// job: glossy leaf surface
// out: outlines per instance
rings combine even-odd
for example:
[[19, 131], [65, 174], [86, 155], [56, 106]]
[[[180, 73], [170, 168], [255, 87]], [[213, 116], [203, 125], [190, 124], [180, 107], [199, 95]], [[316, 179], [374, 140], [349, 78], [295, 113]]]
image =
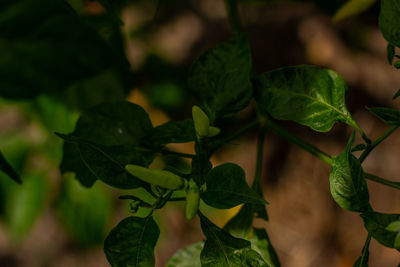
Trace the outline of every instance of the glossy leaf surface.
[[359, 160], [352, 155], [350, 151], [355, 136], [354, 132], [345, 151], [341, 154], [339, 156], [333, 157], [332, 166], [329, 178], [331, 195], [339, 206], [346, 210], [352, 211], [363, 212], [370, 209], [368, 188], [364, 177], [364, 173]]
[[314, 131], [326, 132], [330, 130], [335, 122], [339, 121], [344, 122], [358, 129], [359, 128], [347, 109], [345, 103], [345, 98], [346, 86], [343, 78], [333, 71], [313, 66], [302, 65], [302, 66], [287, 67], [267, 72], [259, 76], [255, 81], [255, 97], [261, 109], [267, 112], [276, 119], [281, 120], [291, 120], [303, 125], [311, 127]]
[[252, 66], [249, 44], [245, 35], [236, 35], [232, 39], [217, 46], [201, 55], [191, 68], [189, 72], [188, 84], [193, 94], [198, 101], [201, 107], [207, 114], [212, 122], [219, 117], [223, 117], [230, 116], [247, 106], [252, 96], [252, 86], [250, 80], [250, 74]]
[[201, 225], [203, 232], [207, 238], [200, 256], [202, 267], [240, 267], [245, 266], [264, 267], [268, 266], [259, 254], [255, 251], [251, 249], [251, 243], [247, 240], [236, 238], [218, 227], [206, 218], [204, 215], [200, 214], [201, 221]]
[[104, 246], [104, 250], [109, 263], [114, 267], [149, 267], [155, 265], [154, 249], [160, 233], [159, 229], [152, 216], [144, 218], [132, 217], [128, 217], [121, 221], [116, 227], [112, 229], [105, 241]]
[[201, 195], [201, 197], [205, 203], [213, 207], [223, 209], [231, 208], [243, 203], [251, 203], [264, 205], [268, 203], [247, 185], [243, 169], [238, 165], [230, 163], [226, 163], [214, 168], [207, 174], [206, 179], [207, 190]]

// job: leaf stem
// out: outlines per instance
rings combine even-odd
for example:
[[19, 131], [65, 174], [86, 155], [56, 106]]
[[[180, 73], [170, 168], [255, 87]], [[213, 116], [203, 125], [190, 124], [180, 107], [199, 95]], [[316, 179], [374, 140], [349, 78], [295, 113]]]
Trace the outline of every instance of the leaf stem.
[[237, 5], [237, 0], [225, 0], [226, 9], [227, 11], [230, 23], [233, 30], [233, 31], [237, 33], [242, 31], [242, 26], [239, 19]]
[[360, 134], [361, 136], [368, 146], [371, 144], [371, 141], [366, 135], [359, 125], [354, 121], [353, 120], [353, 124], [351, 124]]
[[277, 134], [290, 142], [295, 144], [312, 154], [320, 159], [330, 165], [332, 164], [332, 157], [328, 154], [324, 152], [316, 147], [297, 137], [293, 135], [289, 132], [279, 126], [271, 120], [267, 119], [264, 124], [271, 130]]
[[400, 182], [396, 182], [388, 180], [372, 174], [366, 173], [364, 174], [365, 178], [378, 183], [389, 186], [390, 187], [395, 188], [399, 190], [400, 190]]
[[359, 161], [362, 163], [375, 147], [378, 145], [393, 133], [399, 126], [394, 126], [392, 127], [382, 135], [369, 145], [367, 147], [364, 151], [359, 158]]
[[[268, 128], [276, 133], [288, 141], [297, 145], [318, 158], [323, 161], [332, 166], [332, 157], [328, 154], [322, 151], [314, 146], [299, 138], [293, 135], [284, 129], [279, 126], [271, 120], [267, 118], [265, 124]], [[364, 173], [366, 179], [400, 190], [400, 182], [394, 182], [369, 173]]]
[[[357, 266], [368, 266], [368, 262], [369, 258], [368, 254], [371, 239], [371, 235], [368, 233], [364, 246], [362, 250], [362, 255], [358, 258], [359, 262], [357, 261]], [[354, 265], [355, 267], [356, 265], [356, 264]]]

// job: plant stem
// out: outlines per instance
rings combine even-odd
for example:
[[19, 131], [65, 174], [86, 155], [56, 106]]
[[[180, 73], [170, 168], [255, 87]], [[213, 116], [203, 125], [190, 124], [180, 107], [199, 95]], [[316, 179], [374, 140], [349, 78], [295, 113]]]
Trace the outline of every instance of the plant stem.
[[237, 7], [237, 0], [225, 0], [225, 3], [229, 19], [233, 31], [237, 33], [242, 31], [242, 27], [239, 19]]
[[387, 131], [373, 142], [366, 148], [359, 158], [360, 162], [362, 163], [374, 148], [378, 145], [394, 132], [399, 126], [393, 126]]
[[[332, 157], [328, 154], [322, 151], [314, 146], [299, 138], [293, 135], [273, 122], [273, 121], [267, 119], [265, 123], [266, 127], [273, 131], [290, 142], [295, 144], [312, 154], [321, 160], [332, 166]], [[369, 173], [364, 173], [366, 179], [400, 190], [400, 182], [394, 182], [377, 176]]]
[[295, 144], [312, 154], [320, 159], [330, 165], [332, 164], [332, 157], [328, 154], [319, 149], [303, 140], [293, 135], [284, 129], [279, 126], [271, 120], [267, 119], [264, 124], [271, 130], [280, 136], [284, 138], [290, 142]]
[[262, 127], [261, 128], [258, 135], [257, 144], [257, 149], [256, 166], [252, 188], [261, 196], [263, 196], [262, 188], [261, 183], [262, 167], [263, 163], [264, 141], [266, 133], [266, 126]]
[[365, 178], [378, 183], [389, 186], [390, 187], [395, 188], [400, 190], [400, 182], [396, 182], [388, 180], [372, 174], [366, 173], [365, 174]]

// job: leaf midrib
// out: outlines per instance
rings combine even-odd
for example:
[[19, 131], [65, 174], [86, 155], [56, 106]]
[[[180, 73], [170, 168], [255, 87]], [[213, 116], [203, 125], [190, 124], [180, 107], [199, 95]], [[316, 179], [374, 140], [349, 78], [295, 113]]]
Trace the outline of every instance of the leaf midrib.
[[332, 109], [337, 113], [341, 115], [344, 119], [351, 121], [349, 117], [344, 113], [340, 110], [334, 106], [333, 106], [326, 102], [322, 101], [319, 99], [312, 97], [308, 95], [295, 92], [290, 90], [284, 89], [267, 88], [267, 90], [275, 92], [278, 92], [278, 94], [282, 94], [283, 92], [287, 92], [288, 94], [296, 96], [299, 96], [310, 99], [314, 101], [322, 104]]

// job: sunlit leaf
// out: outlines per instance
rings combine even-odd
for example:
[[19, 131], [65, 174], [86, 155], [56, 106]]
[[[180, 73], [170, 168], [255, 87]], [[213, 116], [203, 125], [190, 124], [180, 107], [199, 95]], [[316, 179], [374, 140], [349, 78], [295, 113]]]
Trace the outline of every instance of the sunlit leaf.
[[261, 109], [267, 112], [276, 119], [281, 120], [291, 120], [303, 125], [308, 126], [317, 131], [326, 132], [330, 130], [335, 122], [339, 121], [344, 122], [358, 129], [360, 129], [347, 109], [345, 103], [345, 98], [346, 86], [343, 78], [333, 71], [313, 66], [301, 65], [303, 66], [287, 67], [267, 72], [259, 76], [255, 81], [255, 97]]
[[333, 157], [332, 166], [329, 178], [331, 195], [339, 206], [346, 210], [362, 212], [366, 211], [370, 209], [368, 188], [364, 176], [364, 172], [358, 159], [352, 155], [350, 151], [355, 136], [354, 133], [350, 139], [345, 151], [341, 154], [339, 156]]

